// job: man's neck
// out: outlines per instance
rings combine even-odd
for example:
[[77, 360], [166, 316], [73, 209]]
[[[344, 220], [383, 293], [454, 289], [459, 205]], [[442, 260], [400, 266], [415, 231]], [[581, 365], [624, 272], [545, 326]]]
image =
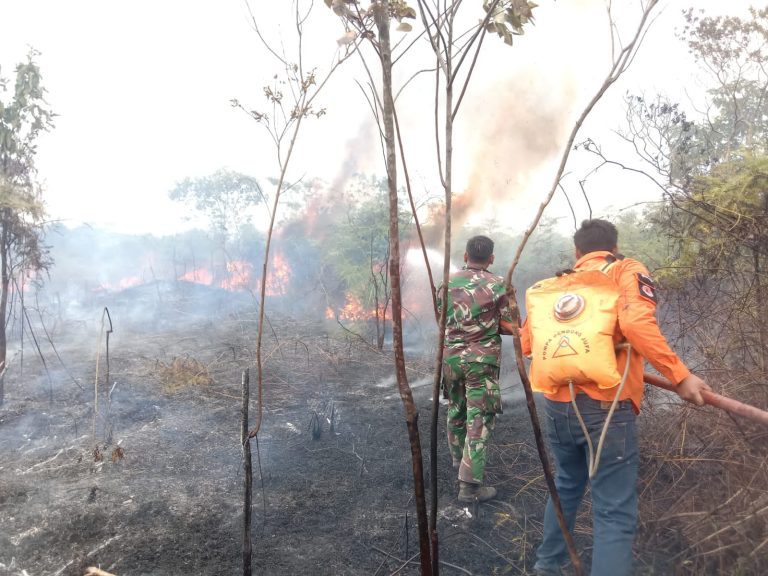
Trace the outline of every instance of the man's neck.
[[473, 262], [468, 262], [464, 265], [466, 269], [482, 271], [486, 270], [488, 265], [486, 264], [480, 264]]

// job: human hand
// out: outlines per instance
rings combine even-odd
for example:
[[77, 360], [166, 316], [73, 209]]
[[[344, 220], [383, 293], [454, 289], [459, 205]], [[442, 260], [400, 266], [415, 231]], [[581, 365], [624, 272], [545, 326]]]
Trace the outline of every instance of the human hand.
[[676, 391], [682, 399], [700, 406], [704, 404], [704, 400], [701, 393], [703, 391], [711, 391], [710, 386], [701, 378], [693, 374], [690, 374], [680, 382], [676, 387]]
[[503, 320], [499, 320], [499, 333], [503, 335], [518, 335], [519, 330], [516, 324]]

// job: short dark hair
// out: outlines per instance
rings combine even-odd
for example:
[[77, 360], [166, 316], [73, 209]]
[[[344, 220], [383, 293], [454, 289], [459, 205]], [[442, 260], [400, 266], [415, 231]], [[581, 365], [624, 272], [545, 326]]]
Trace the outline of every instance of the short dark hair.
[[487, 263], [493, 254], [494, 246], [494, 242], [489, 238], [482, 235], [471, 237], [467, 242], [466, 251], [470, 260], [477, 263]]
[[612, 251], [617, 247], [618, 237], [618, 231], [614, 224], [606, 220], [600, 219], [583, 220], [581, 226], [575, 233], [573, 238], [575, 246], [583, 255], [595, 251]]

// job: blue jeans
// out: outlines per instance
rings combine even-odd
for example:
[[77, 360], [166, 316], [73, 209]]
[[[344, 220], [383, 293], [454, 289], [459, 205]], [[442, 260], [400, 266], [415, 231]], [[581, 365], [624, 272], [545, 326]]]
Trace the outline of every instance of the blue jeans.
[[[639, 456], [634, 413], [629, 400], [619, 403], [613, 415], [606, 435], [598, 469], [591, 482], [593, 531], [592, 576], [619, 576], [632, 574], [632, 548], [637, 522], [637, 489], [636, 485]], [[556, 468], [555, 482], [569, 529], [573, 532], [577, 510], [588, 483], [589, 452], [584, 434], [572, 405], [566, 402], [557, 402], [545, 399], [547, 433]], [[558, 524], [551, 499], [545, 509], [543, 541], [537, 551], [536, 569], [544, 573], [548, 571], [559, 573], [559, 567], [569, 559], [566, 545]], [[608, 410], [582, 392], [576, 395], [576, 403], [589, 432], [595, 452]]]

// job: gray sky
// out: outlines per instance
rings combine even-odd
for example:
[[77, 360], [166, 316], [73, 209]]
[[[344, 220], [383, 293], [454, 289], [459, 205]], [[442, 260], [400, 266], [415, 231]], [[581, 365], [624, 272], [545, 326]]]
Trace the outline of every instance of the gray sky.
[[[50, 105], [59, 114], [54, 131], [42, 138], [38, 166], [51, 216], [73, 225], [82, 222], [128, 232], [170, 233], [184, 228], [183, 211], [166, 198], [174, 182], [227, 167], [261, 177], [276, 175], [274, 152], [262, 128], [229, 105], [233, 97], [254, 108], [263, 104], [262, 87], [279, 68], [263, 48], [249, 24], [242, 0], [0, 0], [0, 72], [8, 79], [31, 45], [37, 50]], [[535, 10], [536, 22], [511, 49], [489, 37], [457, 129], [456, 190], [470, 189], [495, 200], [494, 206], [479, 202], [476, 217], [504, 214], [524, 225], [551, 183], [557, 158], [574, 119], [604, 77], [609, 64], [607, 24], [602, 0], [545, 1]], [[318, 102], [329, 114], [307, 125], [296, 155], [293, 176], [318, 176], [334, 182], [346, 171], [383, 172], [369, 112], [352, 77], [363, 78], [355, 62], [339, 73]], [[640, 55], [621, 85], [614, 86], [581, 136], [604, 133], [619, 126], [622, 115], [620, 104], [623, 91], [667, 92], [684, 99], [684, 87], [695, 93], [695, 77], [684, 46], [674, 36], [674, 28], [682, 26], [680, 11], [693, 3], [669, 0], [664, 5]], [[416, 191], [422, 195], [439, 194], [434, 161], [430, 84], [426, 77], [407, 88], [400, 103]], [[330, 10], [319, 0], [305, 43], [321, 71], [327, 69], [341, 31]], [[252, 6], [269, 39], [292, 46], [288, 1], [252, 1]], [[651, 192], [635, 188], [617, 195], [615, 175], [601, 184], [604, 203], [629, 204]], [[431, 60], [402, 62], [401, 79]], [[695, 1], [709, 12], [723, 9], [723, 2]], [[735, 0], [725, 8], [740, 14], [749, 3]], [[562, 217], [564, 206], [555, 204], [550, 215]], [[621, 17], [627, 20], [639, 12], [635, 7]]]

